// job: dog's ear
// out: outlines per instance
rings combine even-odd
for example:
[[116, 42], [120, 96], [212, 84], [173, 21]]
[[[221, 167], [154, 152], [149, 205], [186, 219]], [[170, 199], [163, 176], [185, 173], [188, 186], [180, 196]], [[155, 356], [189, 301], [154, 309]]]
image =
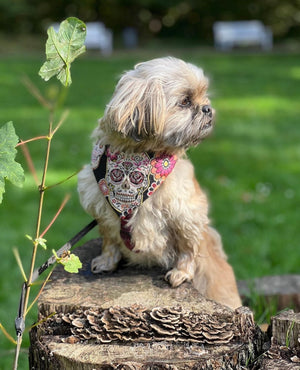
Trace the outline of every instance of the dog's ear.
[[104, 117], [105, 120], [112, 130], [119, 132], [125, 136], [130, 136], [136, 141], [140, 141], [148, 137], [159, 135], [163, 128], [164, 117], [166, 109], [165, 97], [161, 83], [157, 80], [151, 78], [147, 80], [133, 76], [129, 72], [122, 77], [117, 86], [115, 92], [111, 101], [107, 107]]

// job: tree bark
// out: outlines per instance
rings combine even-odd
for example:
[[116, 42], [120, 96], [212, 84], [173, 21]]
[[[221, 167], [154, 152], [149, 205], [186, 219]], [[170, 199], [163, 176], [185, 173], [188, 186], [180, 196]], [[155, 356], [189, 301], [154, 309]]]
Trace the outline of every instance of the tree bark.
[[244, 306], [234, 311], [202, 297], [190, 284], [186, 283], [174, 290], [163, 280], [164, 272], [159, 269], [143, 270], [122, 266], [115, 273], [104, 275], [93, 275], [90, 271], [90, 261], [100, 253], [101, 239], [95, 239], [74, 250], [84, 264], [79, 274], [68, 274], [60, 266], [55, 269], [51, 281], [46, 287], [39, 299], [39, 325], [30, 332], [31, 344], [29, 355], [31, 369], [175, 369], [247, 369], [262, 352], [265, 339], [264, 335], [254, 323], [252, 312]]
[[269, 370], [300, 370], [300, 313], [294, 313], [291, 309], [280, 313], [272, 318], [270, 327], [271, 337], [270, 347], [258, 360], [254, 369]]

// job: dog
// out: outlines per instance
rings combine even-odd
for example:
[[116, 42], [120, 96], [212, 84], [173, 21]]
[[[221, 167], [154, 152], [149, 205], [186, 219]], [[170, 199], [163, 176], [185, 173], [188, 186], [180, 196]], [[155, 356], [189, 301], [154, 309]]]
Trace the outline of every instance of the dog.
[[115, 91], [104, 113], [92, 135], [94, 146], [91, 164], [84, 166], [78, 176], [78, 190], [81, 203], [84, 209], [98, 221], [99, 231], [103, 238], [102, 253], [91, 261], [91, 269], [93, 273], [102, 273], [114, 271], [122, 257], [131, 264], [150, 267], [158, 264], [168, 271], [164, 277], [172, 287], [176, 287], [187, 281], [192, 281], [195, 288], [208, 298], [235, 309], [241, 304], [232, 267], [227, 263], [220, 236], [210, 225], [208, 217], [208, 200], [195, 178], [193, 164], [187, 159], [186, 151], [189, 147], [197, 145], [211, 133], [214, 125], [214, 112], [207, 93], [209, 82], [202, 70], [194, 65], [172, 57], [152, 59], [136, 65], [134, 69], [124, 73], [117, 84]]

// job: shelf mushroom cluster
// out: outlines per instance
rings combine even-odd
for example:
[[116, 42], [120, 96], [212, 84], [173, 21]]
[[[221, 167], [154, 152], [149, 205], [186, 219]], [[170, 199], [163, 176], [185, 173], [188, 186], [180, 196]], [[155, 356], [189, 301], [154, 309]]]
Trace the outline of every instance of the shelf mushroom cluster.
[[[214, 315], [188, 312], [180, 307], [157, 307], [150, 310], [140, 305], [133, 305], [129, 307], [111, 307], [107, 309], [94, 308], [90, 308], [86, 310], [78, 310], [71, 313], [60, 313], [55, 315], [47, 320], [47, 328], [51, 327], [53, 335], [60, 335], [63, 342], [73, 343], [80, 342], [110, 343], [114, 341], [133, 342], [167, 341], [178, 342], [191, 342], [203, 344], [225, 344], [237, 339], [241, 339], [241, 323], [246, 324], [241, 318], [246, 315], [236, 313], [220, 318]], [[249, 322], [249, 329], [253, 324]], [[245, 332], [245, 326], [242, 331]]]

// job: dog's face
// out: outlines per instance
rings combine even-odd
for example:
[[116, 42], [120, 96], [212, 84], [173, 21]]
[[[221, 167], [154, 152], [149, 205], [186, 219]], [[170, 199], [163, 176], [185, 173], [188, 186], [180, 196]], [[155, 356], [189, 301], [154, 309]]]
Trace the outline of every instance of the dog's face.
[[212, 131], [213, 125], [213, 110], [207, 95], [208, 80], [204, 75], [202, 70], [193, 65], [174, 58], [161, 58], [138, 64], [135, 69], [124, 74], [118, 84], [112, 99], [106, 109], [102, 122], [106, 129], [123, 137], [133, 144], [151, 141], [152, 145], [159, 147], [185, 148], [196, 145]]

